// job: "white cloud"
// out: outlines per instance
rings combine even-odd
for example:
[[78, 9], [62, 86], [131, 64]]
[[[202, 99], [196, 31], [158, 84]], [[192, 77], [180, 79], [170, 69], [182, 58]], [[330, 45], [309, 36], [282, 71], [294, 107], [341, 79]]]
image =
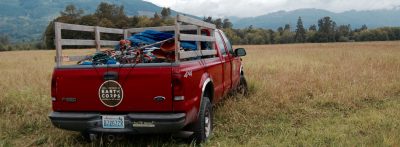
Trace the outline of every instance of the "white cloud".
[[400, 5], [400, 0], [331, 0], [145, 0], [153, 3], [160, 6], [169, 7], [180, 12], [186, 13], [198, 16], [218, 16], [216, 17], [233, 16], [243, 17], [256, 16], [261, 15], [281, 10], [293, 10], [303, 8], [311, 8], [324, 9], [329, 10], [335, 12], [341, 12], [351, 10], [361, 10], [384, 9], [390, 9]]

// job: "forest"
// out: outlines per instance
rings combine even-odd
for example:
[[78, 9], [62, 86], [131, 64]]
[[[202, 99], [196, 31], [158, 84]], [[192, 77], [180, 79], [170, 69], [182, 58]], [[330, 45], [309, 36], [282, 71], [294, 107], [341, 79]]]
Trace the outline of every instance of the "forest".
[[[203, 17], [203, 20], [214, 24], [225, 32], [234, 45], [261, 44], [278, 44], [301, 43], [314, 43], [337, 42], [381, 41], [400, 40], [400, 27], [385, 27], [370, 29], [365, 25], [359, 28], [353, 28], [348, 24], [338, 24], [328, 16], [316, 20], [316, 25], [304, 26], [301, 17], [298, 17], [297, 26], [291, 26], [287, 24], [274, 30], [274, 29], [257, 28], [250, 26], [240, 29], [234, 28], [229, 19], [218, 18], [214, 18], [210, 17]], [[84, 10], [78, 8], [74, 5], [68, 5], [64, 10], [60, 12], [60, 16], [51, 21], [43, 34], [41, 39], [37, 40], [23, 41], [15, 43], [10, 42], [7, 36], [0, 36], [0, 51], [21, 50], [48, 49], [54, 49], [54, 22], [60, 22], [85, 25], [106, 27], [111, 28], [123, 28], [146, 27], [174, 25], [174, 18], [171, 14], [171, 8], [162, 8], [161, 13], [154, 13], [154, 17], [140, 16], [127, 16], [123, 6], [102, 2], [97, 7], [96, 11], [92, 14], [85, 14]], [[63, 38], [88, 39], [93, 39], [94, 34], [88, 33], [79, 33], [72, 31], [63, 31]], [[111, 35], [105, 34], [102, 38], [113, 40], [120, 40], [122, 36]]]

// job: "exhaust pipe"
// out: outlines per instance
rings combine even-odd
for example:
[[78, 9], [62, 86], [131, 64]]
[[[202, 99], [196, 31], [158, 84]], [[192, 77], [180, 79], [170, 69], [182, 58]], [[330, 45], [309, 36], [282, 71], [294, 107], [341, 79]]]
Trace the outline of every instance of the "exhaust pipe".
[[112, 142], [114, 142], [116, 138], [115, 135], [107, 135], [107, 141], [111, 143]]

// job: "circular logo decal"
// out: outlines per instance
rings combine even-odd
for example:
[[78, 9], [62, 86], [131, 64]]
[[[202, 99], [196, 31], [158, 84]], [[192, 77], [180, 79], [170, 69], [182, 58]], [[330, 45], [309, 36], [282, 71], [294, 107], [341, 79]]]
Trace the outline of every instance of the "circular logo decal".
[[102, 103], [107, 106], [110, 107], [115, 107], [119, 105], [122, 101], [123, 97], [123, 90], [120, 84], [117, 82], [113, 80], [110, 80], [106, 81], [100, 86], [99, 91], [99, 97]]

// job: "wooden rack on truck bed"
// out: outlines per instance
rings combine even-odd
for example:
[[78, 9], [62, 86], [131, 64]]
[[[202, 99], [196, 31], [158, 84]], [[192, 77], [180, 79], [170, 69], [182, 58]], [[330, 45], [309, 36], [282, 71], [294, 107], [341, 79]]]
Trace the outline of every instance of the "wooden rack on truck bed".
[[[90, 26], [70, 24], [55, 22], [55, 35], [56, 57], [55, 59], [57, 64], [57, 67], [62, 66], [62, 61], [79, 61], [85, 58], [87, 56], [63, 56], [62, 51], [62, 46], [74, 45], [75, 46], [79, 45], [84, 46], [95, 46], [97, 51], [100, 51], [101, 46], [113, 46], [118, 44], [118, 41], [101, 40], [100, 33], [119, 34], [124, 36], [124, 39], [128, 39], [131, 34], [142, 32], [146, 30], [154, 30], [163, 32], [170, 31], [175, 31], [175, 62], [179, 62], [183, 59], [206, 56], [212, 56], [217, 54], [214, 43], [215, 41], [215, 36], [214, 34], [216, 27], [214, 24], [208, 23], [203, 21], [179, 14], [175, 18], [175, 25], [171, 26], [151, 27], [137, 28], [121, 29], [100, 27], [98, 26]], [[95, 36], [95, 40], [69, 39], [63, 39], [62, 37], [61, 30], [70, 30], [77, 31], [94, 32]], [[193, 41], [197, 42], [197, 51], [186, 51], [180, 50], [180, 41]], [[202, 42], [212, 42], [211, 46], [212, 50], [201, 50], [200, 46]], [[211, 36], [206, 36], [201, 33], [202, 30], [209, 30]], [[180, 32], [183, 31], [197, 31], [197, 34], [185, 34]]]

